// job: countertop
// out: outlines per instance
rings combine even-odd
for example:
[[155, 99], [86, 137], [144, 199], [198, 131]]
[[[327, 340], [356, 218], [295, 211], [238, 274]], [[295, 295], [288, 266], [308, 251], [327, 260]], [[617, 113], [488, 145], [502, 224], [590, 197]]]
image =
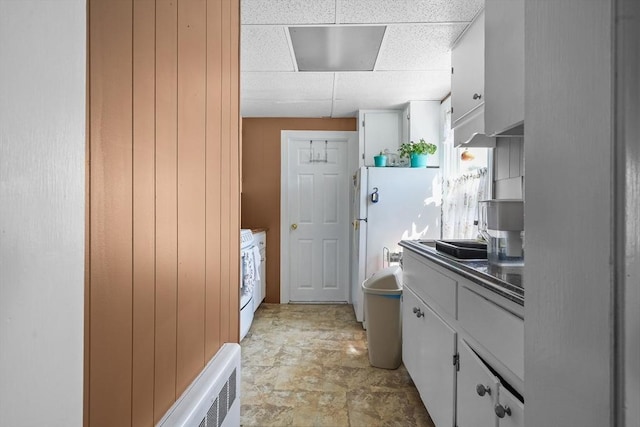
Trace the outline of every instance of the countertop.
[[400, 242], [401, 246], [415, 253], [423, 256], [429, 260], [462, 276], [520, 305], [524, 306], [524, 290], [522, 282], [522, 267], [504, 267], [489, 265], [487, 260], [461, 260], [440, 252], [435, 249], [435, 241], [429, 240], [404, 240]]

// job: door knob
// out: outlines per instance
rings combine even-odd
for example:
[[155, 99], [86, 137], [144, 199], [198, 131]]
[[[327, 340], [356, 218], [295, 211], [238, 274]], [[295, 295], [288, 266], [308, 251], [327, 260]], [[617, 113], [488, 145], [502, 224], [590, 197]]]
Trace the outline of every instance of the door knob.
[[491, 388], [483, 385], [481, 384], [477, 384], [476, 389], [477, 394], [480, 396], [484, 396], [486, 392], [486, 394], [491, 395]]
[[495, 412], [495, 413], [498, 417], [499, 418], [504, 418], [505, 416], [506, 415], [511, 416], [511, 409], [506, 405], [497, 404], [494, 408]]
[[473, 98], [474, 100], [478, 100], [482, 98], [482, 95], [477, 93], [474, 93]]
[[295, 224], [291, 224], [291, 228], [292, 230], [296, 230], [298, 227], [298, 225], [294, 223]]

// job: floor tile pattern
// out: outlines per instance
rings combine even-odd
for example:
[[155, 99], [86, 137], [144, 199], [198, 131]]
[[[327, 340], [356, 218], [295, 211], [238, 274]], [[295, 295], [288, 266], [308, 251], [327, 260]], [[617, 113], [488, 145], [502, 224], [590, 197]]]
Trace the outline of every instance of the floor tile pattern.
[[241, 425], [246, 426], [323, 426], [332, 427], [415, 426], [434, 427], [432, 422], [404, 366], [396, 370], [388, 370], [371, 367], [368, 359], [366, 333], [355, 319], [352, 305], [296, 305], [262, 304], [256, 313], [251, 329], [241, 344], [242, 352]]

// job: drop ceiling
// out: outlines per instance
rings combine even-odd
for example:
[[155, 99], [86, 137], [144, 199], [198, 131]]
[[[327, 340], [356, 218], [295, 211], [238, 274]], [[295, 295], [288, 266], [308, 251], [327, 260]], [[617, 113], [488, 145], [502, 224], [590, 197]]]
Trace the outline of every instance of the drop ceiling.
[[[246, 117], [355, 117], [359, 109], [401, 109], [409, 100], [442, 100], [450, 91], [450, 50], [454, 42], [483, 7], [484, 0], [241, 0], [241, 116]], [[288, 27], [305, 26], [366, 25], [387, 26], [373, 71], [320, 72], [298, 71]]]

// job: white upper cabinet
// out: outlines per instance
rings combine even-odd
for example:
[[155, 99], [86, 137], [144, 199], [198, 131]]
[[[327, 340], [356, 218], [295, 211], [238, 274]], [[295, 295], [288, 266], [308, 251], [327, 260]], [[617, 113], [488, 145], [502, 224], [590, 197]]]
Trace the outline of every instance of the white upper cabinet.
[[435, 144], [438, 148], [435, 154], [428, 156], [427, 166], [440, 167], [441, 146], [440, 135], [440, 101], [410, 101], [407, 105], [402, 114], [403, 121], [402, 132], [402, 142], [407, 142], [412, 141], [417, 142], [422, 139], [429, 143]]
[[359, 166], [374, 166], [374, 161], [373, 157], [386, 149], [392, 152], [397, 152], [402, 139], [402, 110], [361, 110], [359, 113]]
[[468, 143], [474, 135], [479, 135], [471, 145], [476, 146], [495, 146], [495, 141], [491, 138], [484, 138], [485, 78], [484, 50], [485, 44], [485, 14], [483, 10], [473, 21], [452, 50], [452, 78], [451, 82], [452, 126], [455, 130], [454, 135], [454, 146]]
[[511, 134], [522, 134], [522, 128], [513, 129], [524, 122], [524, 0], [485, 0], [485, 48], [484, 52], [485, 90], [485, 131], [486, 135]]
[[465, 122], [468, 117], [482, 107], [484, 103], [484, 81], [485, 77], [484, 56], [485, 37], [484, 32], [484, 12], [482, 12], [470, 26], [452, 50], [452, 77], [451, 82], [452, 90], [452, 119], [454, 128]]

